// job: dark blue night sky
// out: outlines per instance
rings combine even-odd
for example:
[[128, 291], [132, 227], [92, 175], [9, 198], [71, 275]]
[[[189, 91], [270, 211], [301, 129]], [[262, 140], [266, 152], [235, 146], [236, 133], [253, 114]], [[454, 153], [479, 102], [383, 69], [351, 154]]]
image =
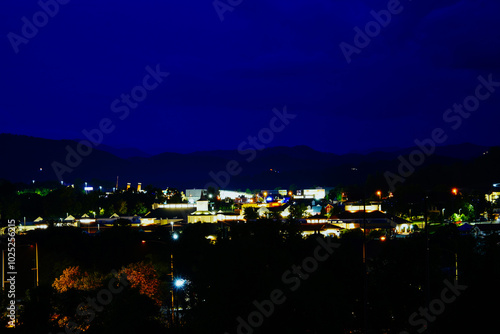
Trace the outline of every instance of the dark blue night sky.
[[[469, 142], [484, 145], [498, 145], [500, 118], [500, 1], [421, 1], [295, 0], [208, 0], [177, 1], [157, 0], [128, 1], [64, 0], [3, 0], [0, 16], [0, 58], [0, 132], [56, 139], [83, 138], [82, 131], [97, 128], [103, 119], [111, 120], [113, 130], [103, 135], [103, 144], [120, 147], [135, 147], [149, 152], [236, 149], [240, 143], [269, 125], [275, 107], [297, 116], [266, 145], [307, 145], [319, 150], [340, 153], [379, 147], [411, 147], [416, 139], [428, 139], [435, 128], [442, 128], [447, 134], [446, 144]], [[147, 93], [139, 102], [111, 104], [135, 89], [136, 94]], [[469, 97], [471, 112], [446, 112]], [[151, 90], [142, 88], [148, 71], [169, 72], [157, 82], [151, 77], [145, 81]], [[478, 88], [481, 99], [477, 106], [478, 75], [490, 81], [489, 87]], [[42, 13], [41, 3], [47, 3], [49, 15]], [[38, 22], [37, 32], [29, 29], [34, 19]], [[355, 39], [356, 31], [370, 34]], [[352, 52], [341, 51], [348, 44]]]

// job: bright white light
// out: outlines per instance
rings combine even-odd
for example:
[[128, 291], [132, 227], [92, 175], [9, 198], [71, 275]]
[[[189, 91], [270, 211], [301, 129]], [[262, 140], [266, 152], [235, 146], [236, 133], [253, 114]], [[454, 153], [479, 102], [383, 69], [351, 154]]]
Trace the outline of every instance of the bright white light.
[[181, 288], [185, 285], [186, 281], [187, 280], [181, 279], [176, 279], [174, 282], [175, 287], [180, 288]]
[[176, 240], [180, 237], [179, 236], [177, 233], [174, 233], [172, 236], [173, 239]]

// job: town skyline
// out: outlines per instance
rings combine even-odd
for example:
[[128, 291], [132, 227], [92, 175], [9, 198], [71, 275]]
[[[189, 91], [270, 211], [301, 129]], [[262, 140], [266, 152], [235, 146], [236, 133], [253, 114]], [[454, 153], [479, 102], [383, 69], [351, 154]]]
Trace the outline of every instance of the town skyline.
[[499, 0], [194, 0], [188, 1], [134, 0], [4, 0], [0, 14], [0, 238], [2, 281], [0, 297], [0, 332], [23, 334], [71, 333], [234, 334], [285, 333], [289, 334], [488, 333], [497, 328], [498, 308], [490, 305], [500, 298], [500, 67]]

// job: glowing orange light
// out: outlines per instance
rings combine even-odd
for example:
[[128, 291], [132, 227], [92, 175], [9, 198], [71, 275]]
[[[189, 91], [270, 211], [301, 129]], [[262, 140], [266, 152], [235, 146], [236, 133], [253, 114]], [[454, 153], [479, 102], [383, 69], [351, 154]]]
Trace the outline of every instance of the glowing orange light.
[[382, 195], [381, 191], [378, 191], [376, 192], [377, 196], [381, 197], [381, 193]]
[[456, 195], [458, 194], [458, 189], [457, 188], [453, 188], [452, 191], [453, 194]]
[[147, 242], [144, 240], [142, 240], [142, 244], [145, 244]]
[[381, 236], [380, 240], [383, 241], [387, 240], [386, 239], [386, 237], [385, 236]]

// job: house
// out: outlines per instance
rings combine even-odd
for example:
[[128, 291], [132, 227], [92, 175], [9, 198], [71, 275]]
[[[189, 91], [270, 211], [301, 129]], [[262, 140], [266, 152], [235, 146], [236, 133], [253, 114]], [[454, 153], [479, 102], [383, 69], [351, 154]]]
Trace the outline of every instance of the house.
[[196, 211], [188, 216], [188, 223], [199, 223], [197, 222], [206, 223], [212, 223], [232, 221], [243, 221], [243, 216], [235, 212], [226, 212], [220, 211], [216, 212], [206, 211]]
[[243, 220], [243, 216], [235, 212], [227, 212], [219, 211], [217, 212], [209, 210], [209, 201], [202, 198], [196, 202], [197, 206], [196, 210], [190, 213], [187, 218], [187, 223], [199, 223], [197, 222], [206, 223], [216, 223], [220, 221], [232, 221]]
[[303, 223], [302, 225], [301, 223], [299, 228], [301, 232], [301, 235], [304, 237], [316, 234], [321, 234], [325, 236], [339, 236], [341, 228], [342, 227], [331, 224], [326, 223], [320, 224], [313, 224]]
[[356, 212], [361, 211], [359, 212], [367, 211], [365, 212], [381, 211], [381, 206], [380, 202], [370, 202], [370, 203], [363, 205], [364, 204], [354, 203], [346, 203], [345, 206], [345, 211], [352, 212]]
[[183, 208], [158, 208], [151, 211], [145, 214], [141, 219], [141, 226], [156, 225], [166, 225], [174, 223], [187, 222], [189, 214], [193, 213], [197, 209], [193, 207], [185, 207]]
[[337, 216], [332, 216], [327, 220], [330, 222], [347, 229], [360, 228], [362, 229], [366, 227], [367, 230], [374, 229], [387, 229], [385, 230], [394, 229], [398, 234], [409, 235], [412, 231], [412, 222], [411, 222], [399, 217], [391, 215], [381, 211], [376, 210], [369, 212], [360, 211], [352, 212], [346, 211], [341, 213]]
[[323, 215], [315, 215], [305, 218], [305, 219], [308, 224], [324, 224], [328, 223], [328, 217]]
[[137, 216], [120, 216], [115, 213], [113, 215], [108, 218], [100, 217], [96, 218], [96, 224], [99, 226], [112, 226], [118, 219], [122, 219], [129, 220], [131, 225], [134, 226], [139, 226], [141, 223], [141, 217]]

